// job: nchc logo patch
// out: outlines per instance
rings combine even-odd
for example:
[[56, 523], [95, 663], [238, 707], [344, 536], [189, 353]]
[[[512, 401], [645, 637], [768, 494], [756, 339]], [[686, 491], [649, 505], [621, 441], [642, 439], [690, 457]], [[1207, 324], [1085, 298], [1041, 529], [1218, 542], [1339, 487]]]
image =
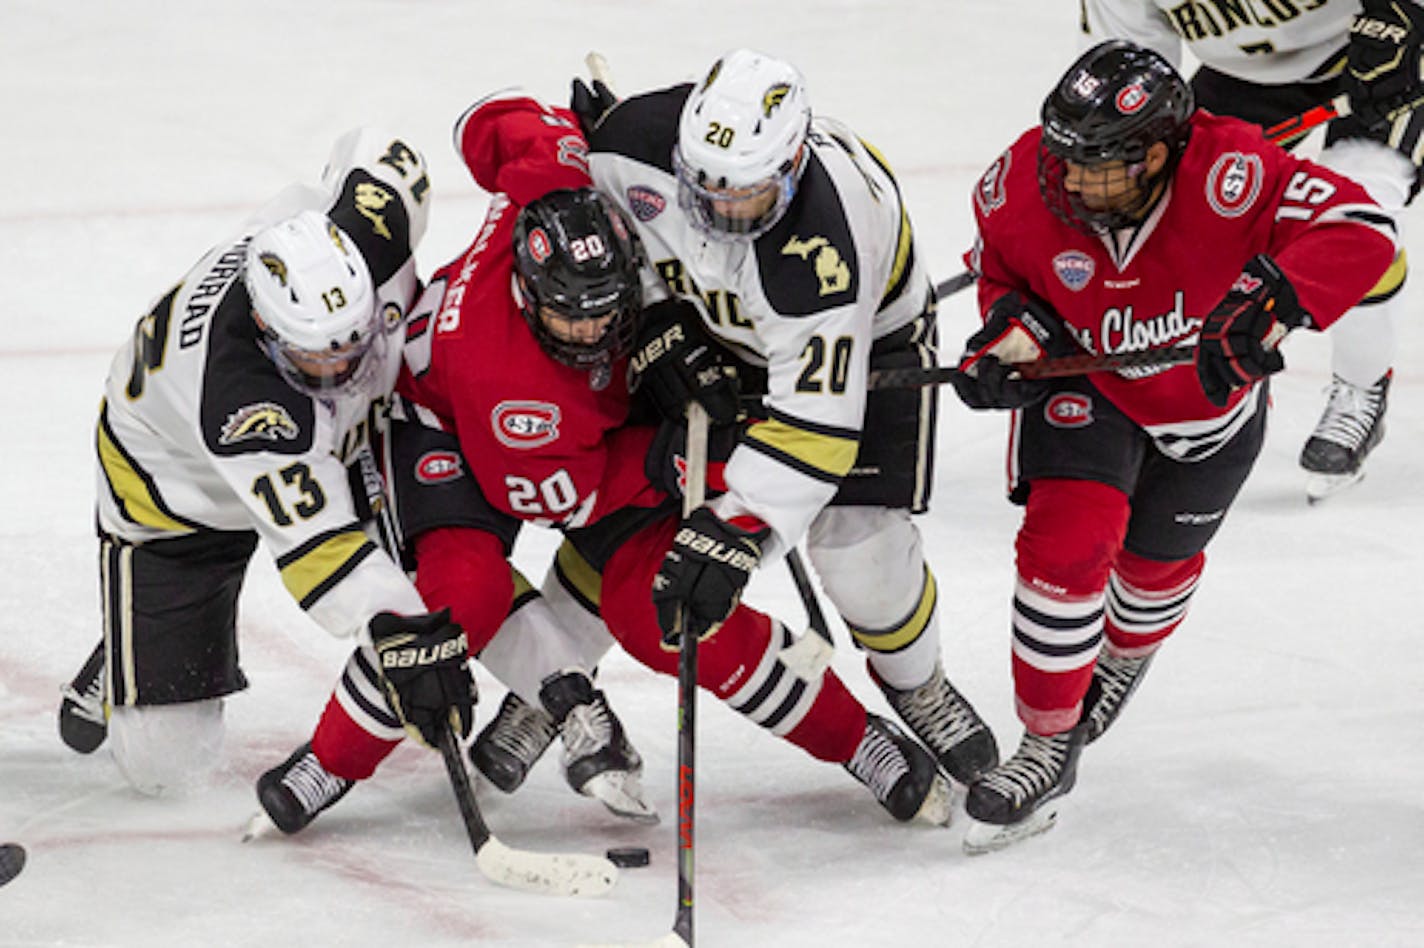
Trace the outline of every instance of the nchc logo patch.
[[298, 426], [286, 409], [277, 402], [263, 401], [242, 407], [228, 416], [220, 431], [219, 444], [229, 445], [245, 441], [256, 440], [276, 441], [280, 439], [295, 440], [299, 432]]
[[1067, 288], [1075, 292], [1082, 290], [1092, 278], [1095, 270], [1095, 263], [1087, 253], [1077, 250], [1068, 250], [1060, 253], [1053, 258], [1052, 264], [1054, 272]]
[[627, 192], [628, 202], [634, 216], [641, 222], [647, 223], [664, 211], [667, 205], [667, 199], [654, 189], [639, 185], [628, 187]]

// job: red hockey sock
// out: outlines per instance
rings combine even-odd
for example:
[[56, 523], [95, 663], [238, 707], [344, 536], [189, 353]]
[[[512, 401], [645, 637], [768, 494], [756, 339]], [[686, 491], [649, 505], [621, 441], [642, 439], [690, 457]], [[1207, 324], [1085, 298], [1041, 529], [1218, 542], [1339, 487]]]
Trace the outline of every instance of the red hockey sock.
[[1151, 560], [1124, 550], [1119, 555], [1108, 589], [1105, 628], [1107, 643], [1119, 655], [1138, 657], [1152, 653], [1183, 620], [1204, 567], [1205, 557], [1202, 552], [1183, 560], [1165, 561]]
[[379, 763], [393, 751], [399, 742], [376, 737], [363, 729], [350, 718], [334, 694], [328, 701], [312, 738], [312, 749], [318, 760], [327, 771], [336, 776], [351, 780], [360, 780], [370, 777]]

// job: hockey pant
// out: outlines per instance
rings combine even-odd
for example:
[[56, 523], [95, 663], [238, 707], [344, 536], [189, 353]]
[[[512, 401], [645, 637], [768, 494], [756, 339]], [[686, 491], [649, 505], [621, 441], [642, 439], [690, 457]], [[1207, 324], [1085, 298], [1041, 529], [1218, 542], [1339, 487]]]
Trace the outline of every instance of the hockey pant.
[[[814, 682], [799, 678], [779, 660], [779, 650], [792, 643], [791, 635], [779, 622], [742, 604], [713, 634], [699, 643], [698, 684], [750, 720], [822, 760], [843, 763], [850, 760], [863, 737], [867, 712], [829, 668]], [[677, 675], [678, 653], [664, 647], [651, 596], [652, 582], [679, 524], [675, 518], [662, 519], [636, 533], [612, 555], [603, 571], [598, 605], [609, 630], [633, 659], [662, 674]]]
[[1183, 620], [1206, 560], [1202, 552], [1173, 562], [1153, 560], [1122, 549], [1131, 509], [1123, 491], [1091, 480], [1035, 479], [1016, 541], [1017, 575], [1012, 611], [1012, 666], [1018, 717], [1030, 732], [1047, 735], [1064, 732], [1078, 723], [1099, 649], [1104, 646], [1121, 655], [1135, 657], [1150, 655]]
[[921, 535], [905, 509], [866, 506], [826, 507], [813, 522], [807, 535], [807, 550], [827, 596], [839, 612], [857, 644], [868, 652], [868, 663], [877, 679], [901, 691], [922, 685], [933, 675], [940, 659], [936, 582], [924, 559]]
[[[1355, 386], [1368, 387], [1376, 383], [1393, 365], [1396, 352], [1396, 334], [1405, 300], [1401, 290], [1407, 274], [1406, 258], [1402, 246], [1394, 263], [1364, 299], [1329, 328], [1332, 345], [1332, 373]], [[1359, 183], [1399, 227], [1405, 206], [1410, 197], [1416, 168], [1401, 152], [1377, 142], [1360, 138], [1350, 138], [1329, 144], [1321, 153], [1319, 162]]]

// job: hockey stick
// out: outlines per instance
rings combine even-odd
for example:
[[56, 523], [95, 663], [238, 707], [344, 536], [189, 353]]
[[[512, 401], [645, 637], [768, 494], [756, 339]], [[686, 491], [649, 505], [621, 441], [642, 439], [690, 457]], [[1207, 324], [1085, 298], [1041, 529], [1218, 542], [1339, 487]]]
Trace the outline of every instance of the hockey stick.
[[485, 877], [497, 884], [516, 889], [544, 894], [568, 896], [596, 896], [607, 894], [618, 878], [618, 869], [605, 858], [581, 854], [539, 853], [511, 848], [502, 843], [491, 833], [478, 808], [453, 727], [447, 722], [438, 736], [438, 743], [459, 808], [463, 824], [475, 855], [477, 866]]
[[807, 616], [809, 631], [801, 635], [790, 645], [779, 651], [780, 660], [796, 675], [806, 681], [817, 681], [832, 661], [834, 654], [834, 642], [825, 616], [806, 568], [797, 549], [793, 548], [786, 553], [786, 561]]
[[[1064, 377], [1129, 368], [1151, 368], [1172, 366], [1192, 361], [1195, 347], [1174, 345], [1103, 355], [1085, 353], [1010, 364], [1021, 377], [1035, 379]], [[949, 383], [962, 373], [957, 366], [940, 366], [929, 369], [907, 368], [875, 370], [870, 373], [867, 387], [875, 389], [911, 388]]]
[[978, 276], [973, 271], [965, 270], [936, 284], [933, 289], [936, 301], [942, 300], [959, 292], [976, 282]]

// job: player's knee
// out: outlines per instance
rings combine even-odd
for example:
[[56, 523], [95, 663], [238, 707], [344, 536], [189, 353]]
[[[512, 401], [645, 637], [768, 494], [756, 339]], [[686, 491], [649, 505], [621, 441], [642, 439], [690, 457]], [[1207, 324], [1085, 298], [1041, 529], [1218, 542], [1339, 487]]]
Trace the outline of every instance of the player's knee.
[[1205, 556], [1202, 551], [1184, 559], [1164, 561], [1151, 559], [1125, 550], [1119, 554], [1115, 567], [1119, 579], [1133, 589], [1159, 594], [1171, 594], [1189, 589], [1195, 585], [1204, 568]]
[[1032, 586], [1067, 596], [1081, 596], [1101, 592], [1125, 537], [1130, 511], [1127, 495], [1114, 487], [1088, 480], [1046, 479], [1034, 482], [1028, 498], [1024, 520], [1015, 542], [1019, 577]]
[[198, 701], [163, 705], [125, 706], [113, 708], [109, 723], [109, 741], [114, 759], [126, 780], [141, 793], [154, 796], [188, 792], [202, 788], [220, 762], [224, 731], [222, 698], [212, 698]]
[[924, 594], [927, 578], [920, 534], [905, 510], [874, 507], [827, 508], [815, 521], [808, 535], [808, 554], [827, 595], [847, 621], [855, 625], [878, 629], [913, 612]]

